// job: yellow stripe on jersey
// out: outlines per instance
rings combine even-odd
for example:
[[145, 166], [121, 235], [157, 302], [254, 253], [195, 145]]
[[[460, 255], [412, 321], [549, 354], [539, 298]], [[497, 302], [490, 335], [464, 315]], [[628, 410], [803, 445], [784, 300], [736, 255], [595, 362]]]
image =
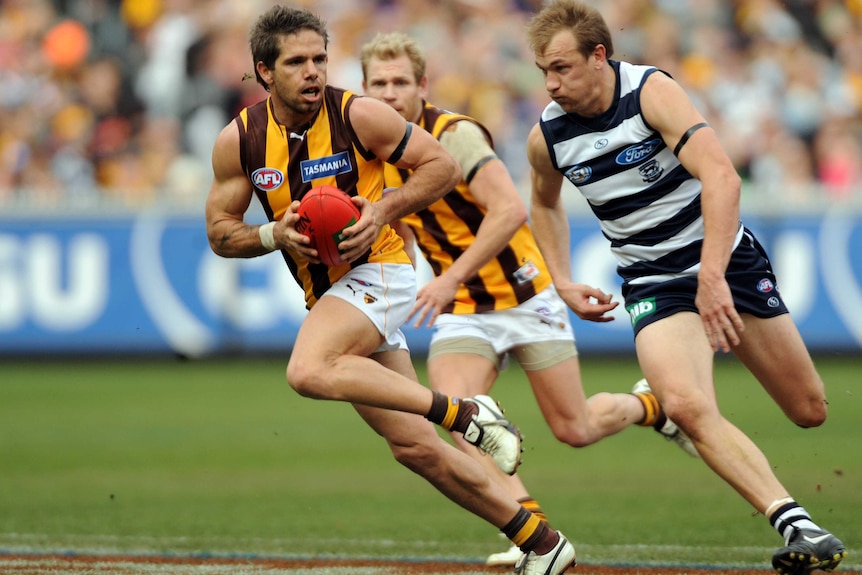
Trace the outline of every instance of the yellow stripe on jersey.
[[[551, 285], [550, 275], [529, 227], [525, 224], [519, 228], [508, 244], [498, 255], [479, 270], [478, 274], [460, 286], [453, 302], [442, 311], [459, 314], [469, 314], [515, 307]], [[480, 205], [472, 194], [467, 183], [462, 180], [456, 188], [427, 208], [402, 220], [413, 230], [417, 243], [436, 276], [445, 273], [456, 259], [475, 241], [475, 236], [487, 210]], [[476, 122], [469, 117], [444, 111], [426, 103], [419, 125], [438, 138], [454, 121]], [[399, 188], [409, 176], [409, 172], [387, 164], [385, 171], [386, 188]]]

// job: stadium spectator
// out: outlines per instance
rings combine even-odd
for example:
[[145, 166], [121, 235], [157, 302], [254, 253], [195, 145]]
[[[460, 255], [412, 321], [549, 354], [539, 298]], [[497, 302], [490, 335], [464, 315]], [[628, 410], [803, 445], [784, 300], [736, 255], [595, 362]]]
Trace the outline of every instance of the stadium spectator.
[[[174, 173], [192, 173], [205, 180], [211, 176], [206, 153], [215, 137], [210, 128], [248, 103], [265, 97], [255, 82], [241, 82], [248, 70], [244, 37], [254, 14], [269, 1], [126, 0], [121, 2], [7, 0], [0, 5], [0, 163], [0, 202], [72, 203], [106, 200], [133, 206], [174, 199], [168, 183]], [[857, 0], [821, 0], [817, 2], [778, 2], [771, 0], [672, 2], [664, 0], [610, 0], [604, 4], [609, 25], [620, 30], [618, 53], [628, 61], [658, 63], [684, 85], [700, 108], [720, 130], [723, 144], [744, 180], [743, 200], [772, 199], [762, 188], [776, 185], [759, 178], [761, 159], [782, 155], [784, 143], [775, 138], [773, 149], [759, 140], [774, 121], [792, 137], [794, 150], [814, 162], [816, 134], [834, 115], [857, 127], [862, 120], [862, 17]], [[361, 90], [354, 53], [378, 31], [406, 31], [429, 48], [429, 86], [440, 106], [473, 116], [489, 128], [518, 188], [526, 195], [529, 183], [523, 144], [533, 120], [548, 100], [535, 88], [537, 76], [521, 33], [532, 8], [543, 3], [531, 0], [489, 1], [443, 0], [434, 4], [413, 0], [340, 0], [313, 4], [332, 27], [333, 81], [353, 90]], [[161, 125], [180, 124], [162, 136], [173, 139], [177, 165], [149, 175], [136, 184], [153, 190], [124, 191], [125, 181], [98, 180], [104, 158], [87, 157], [88, 142], [78, 142], [85, 154], [53, 145], [54, 116], [68, 105], [81, 104], [85, 66], [97, 62], [114, 61], [123, 83], [123, 107], [138, 109], [125, 117], [129, 123], [118, 154], [126, 170], [109, 161], [108, 175], [155, 168], [136, 157], [144, 153], [138, 138], [152, 117]], [[59, 62], [42, 46], [58, 25], [76, 20], [87, 32], [83, 61]], [[832, 170], [814, 171], [793, 202], [810, 203], [835, 197], [823, 178], [832, 178]], [[841, 201], [862, 201], [862, 176], [850, 170]], [[858, 128], [850, 131], [855, 155], [862, 137]], [[113, 138], [119, 121], [105, 127]], [[204, 201], [181, 193], [182, 201]]]

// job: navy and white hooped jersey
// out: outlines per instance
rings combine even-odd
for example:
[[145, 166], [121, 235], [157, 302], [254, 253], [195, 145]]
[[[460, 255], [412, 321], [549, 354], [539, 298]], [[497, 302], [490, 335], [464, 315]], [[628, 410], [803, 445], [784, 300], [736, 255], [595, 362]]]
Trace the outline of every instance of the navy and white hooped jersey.
[[[657, 131], [643, 119], [640, 103], [640, 91], [649, 74], [660, 72], [657, 68], [610, 60], [617, 79], [614, 103], [608, 111], [596, 118], [585, 118], [566, 112], [554, 101], [543, 110], [540, 123], [553, 164], [584, 196], [600, 223], [604, 235], [611, 242], [611, 250], [618, 263], [617, 271], [625, 282], [636, 284], [657, 282], [686, 275], [696, 274], [699, 268], [704, 229], [701, 208], [701, 183], [685, 169]], [[738, 244], [742, 236], [741, 224], [734, 246]]]

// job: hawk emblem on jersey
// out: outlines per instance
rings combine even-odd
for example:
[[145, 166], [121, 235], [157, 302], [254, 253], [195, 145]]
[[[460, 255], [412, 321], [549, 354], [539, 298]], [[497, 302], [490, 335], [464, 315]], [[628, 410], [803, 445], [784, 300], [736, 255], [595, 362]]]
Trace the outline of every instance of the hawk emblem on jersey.
[[642, 162], [657, 152], [661, 143], [661, 139], [655, 139], [630, 146], [621, 151], [615, 158], [615, 162], [620, 165], [630, 165]]
[[575, 165], [567, 170], [564, 175], [572, 184], [577, 185], [586, 183], [590, 178], [592, 174], [592, 168], [588, 166]]
[[253, 184], [259, 189], [265, 192], [271, 191], [280, 187], [284, 181], [284, 174], [278, 169], [267, 167], [263, 167], [253, 171], [251, 178]]
[[309, 182], [316, 179], [334, 176], [351, 171], [352, 167], [347, 150], [326, 157], [306, 160], [301, 162], [302, 182]]

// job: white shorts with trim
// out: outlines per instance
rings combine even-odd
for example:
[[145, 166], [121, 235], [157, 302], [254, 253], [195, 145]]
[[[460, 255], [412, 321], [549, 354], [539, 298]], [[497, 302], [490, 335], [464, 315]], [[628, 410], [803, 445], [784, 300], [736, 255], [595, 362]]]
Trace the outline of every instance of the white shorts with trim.
[[336, 282], [325, 292], [324, 296], [335, 296], [351, 304], [367, 316], [374, 324], [385, 341], [377, 351], [409, 350], [406, 339], [400, 328], [411, 314], [416, 298], [417, 286], [415, 269], [409, 264], [389, 264], [367, 263], [352, 269]]
[[566, 304], [552, 285], [517, 307], [475, 314], [442, 314], [436, 319], [431, 341], [431, 348], [437, 342], [445, 339], [469, 337], [481, 339], [492, 345], [496, 353], [504, 354], [519, 345], [553, 341], [564, 341], [573, 342], [575, 338]]

